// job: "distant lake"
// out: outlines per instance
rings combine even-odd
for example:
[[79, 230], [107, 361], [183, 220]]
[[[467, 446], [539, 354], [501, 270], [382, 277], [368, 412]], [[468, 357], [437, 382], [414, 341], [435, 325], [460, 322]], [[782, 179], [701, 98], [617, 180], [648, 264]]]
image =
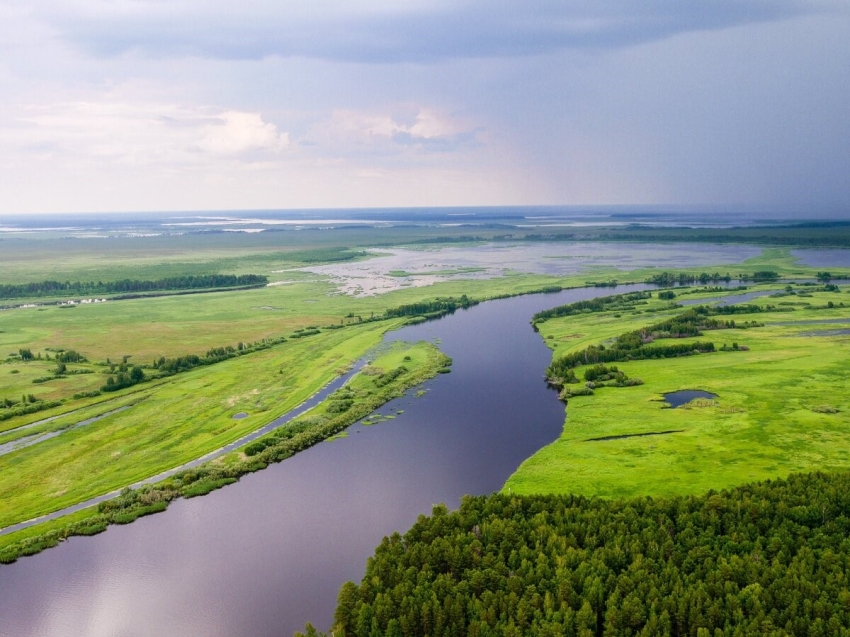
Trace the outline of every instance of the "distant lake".
[[374, 257], [360, 262], [305, 267], [305, 271], [330, 277], [347, 293], [360, 296], [379, 294], [404, 287], [429, 285], [448, 280], [493, 278], [514, 272], [561, 276], [578, 274], [602, 266], [616, 268], [611, 278], [628, 278], [628, 271], [651, 266], [666, 269], [703, 266], [712, 270], [723, 269], [719, 264], [738, 264], [761, 253], [758, 247], [735, 244], [671, 243], [667, 244], [634, 243], [554, 242], [518, 242], [416, 249], [393, 248], [368, 250]]
[[796, 249], [791, 251], [792, 256], [796, 257], [802, 265], [813, 267], [850, 267], [850, 250], [846, 249]]

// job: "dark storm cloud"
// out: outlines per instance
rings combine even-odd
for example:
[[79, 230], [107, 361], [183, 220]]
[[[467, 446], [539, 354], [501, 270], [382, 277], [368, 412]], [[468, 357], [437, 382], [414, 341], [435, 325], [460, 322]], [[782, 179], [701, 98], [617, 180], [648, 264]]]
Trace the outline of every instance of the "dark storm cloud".
[[82, 2], [52, 6], [48, 19], [61, 34], [79, 46], [102, 56], [134, 50], [153, 56], [195, 56], [228, 59], [257, 59], [271, 56], [311, 58], [372, 63], [401, 62], [427, 62], [450, 58], [520, 57], [553, 52], [564, 49], [603, 49], [623, 47], [694, 31], [714, 30], [753, 23], [774, 21], [816, 11], [816, 5], [798, 0], [684, 0], [482, 1], [460, 2], [440, 7], [438, 3], [364, 3], [317, 2], [308, 6], [254, 0], [240, 3], [182, 1], [168, 2], [141, 2], [105, 5]]

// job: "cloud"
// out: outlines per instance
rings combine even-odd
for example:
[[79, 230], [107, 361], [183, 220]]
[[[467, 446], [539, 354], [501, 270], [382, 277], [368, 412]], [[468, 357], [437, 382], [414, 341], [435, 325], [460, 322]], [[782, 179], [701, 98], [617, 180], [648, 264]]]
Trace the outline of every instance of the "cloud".
[[474, 148], [484, 144], [485, 130], [480, 127], [432, 108], [405, 105], [381, 111], [361, 111], [345, 109], [337, 109], [326, 119], [315, 124], [306, 134], [302, 142], [305, 146], [318, 148], [323, 154], [332, 154], [337, 156], [368, 155], [396, 156], [400, 154], [442, 152], [451, 152], [466, 148]]
[[231, 0], [122, 0], [106, 3], [96, 0], [67, 0], [41, 3], [37, 15], [68, 40], [95, 54], [109, 56], [135, 50], [154, 57], [193, 56], [227, 59], [258, 59], [273, 56], [376, 63], [397, 62], [428, 62], [445, 59], [530, 56], [572, 48], [584, 49], [617, 48], [688, 32], [721, 29], [745, 24], [774, 21], [823, 9], [821, 3], [803, 0], [647, 0], [639, 3], [634, 0], [472, 0], [449, 2], [319, 0], [308, 4], [268, 0], [242, 0], [236, 8]]
[[232, 111], [228, 111], [215, 118], [215, 122], [204, 125], [202, 129], [203, 139], [199, 142], [198, 147], [205, 151], [217, 154], [228, 155], [238, 155], [260, 151], [269, 151], [273, 152], [285, 149], [289, 144], [289, 138], [287, 133], [280, 133], [274, 124], [264, 122], [258, 113], [248, 113]]
[[89, 163], [112, 162], [135, 165], [192, 165], [223, 158], [247, 162], [276, 156], [289, 145], [288, 133], [279, 131], [275, 125], [264, 121], [259, 113], [184, 107], [169, 104], [104, 101], [62, 103], [21, 108], [0, 130], [0, 143], [7, 153], [15, 152], [35, 160], [53, 161], [65, 157]]

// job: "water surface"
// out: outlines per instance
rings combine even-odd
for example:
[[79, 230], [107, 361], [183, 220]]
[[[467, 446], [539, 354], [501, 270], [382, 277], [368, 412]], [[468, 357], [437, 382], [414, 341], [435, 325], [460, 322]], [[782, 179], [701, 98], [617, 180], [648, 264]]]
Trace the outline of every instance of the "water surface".
[[447, 280], [492, 278], [515, 272], [562, 276], [581, 273], [595, 267], [617, 268], [613, 278], [626, 277], [629, 270], [651, 266], [666, 269], [706, 266], [714, 268], [716, 264], [736, 264], [762, 253], [757, 247], [734, 244], [709, 244], [671, 243], [667, 244], [570, 242], [520, 242], [416, 249], [392, 248], [369, 251], [377, 256], [362, 262], [311, 266], [302, 270], [330, 277], [344, 292], [357, 296], [380, 294], [403, 287], [428, 285]]
[[682, 390], [663, 394], [665, 401], [669, 404], [671, 408], [676, 408], [691, 402], [697, 399], [712, 399], [717, 398], [717, 395], [703, 390]]
[[[534, 312], [561, 304], [611, 294], [612, 290], [584, 289], [484, 303], [440, 320], [408, 327], [388, 335], [388, 340], [433, 340], [454, 360], [452, 371], [429, 382], [424, 397], [405, 396], [382, 407], [381, 414], [404, 412], [391, 421], [367, 427], [355, 424], [346, 438], [325, 442], [203, 498], [175, 501], [167, 511], [90, 538], [74, 538], [53, 549], [0, 568], [0, 636], [5, 637], [141, 637], [169, 635], [192, 637], [258, 637], [290, 635], [310, 621], [323, 630], [330, 626], [338, 588], [347, 580], [360, 580], [368, 557], [384, 535], [408, 529], [419, 516], [441, 501], [454, 508], [462, 495], [495, 492], [523, 460], [561, 434], [565, 408], [542, 378], [552, 354], [528, 323]], [[638, 285], [617, 288], [616, 293], [650, 287]]]

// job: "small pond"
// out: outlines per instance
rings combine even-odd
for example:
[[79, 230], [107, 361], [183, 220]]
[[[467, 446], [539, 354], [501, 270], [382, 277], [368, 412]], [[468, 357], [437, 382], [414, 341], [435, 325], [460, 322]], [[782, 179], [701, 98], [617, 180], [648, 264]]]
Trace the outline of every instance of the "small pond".
[[717, 395], [703, 390], [681, 390], [664, 394], [664, 398], [671, 408], [676, 408], [697, 399], [713, 399], [717, 397]]

